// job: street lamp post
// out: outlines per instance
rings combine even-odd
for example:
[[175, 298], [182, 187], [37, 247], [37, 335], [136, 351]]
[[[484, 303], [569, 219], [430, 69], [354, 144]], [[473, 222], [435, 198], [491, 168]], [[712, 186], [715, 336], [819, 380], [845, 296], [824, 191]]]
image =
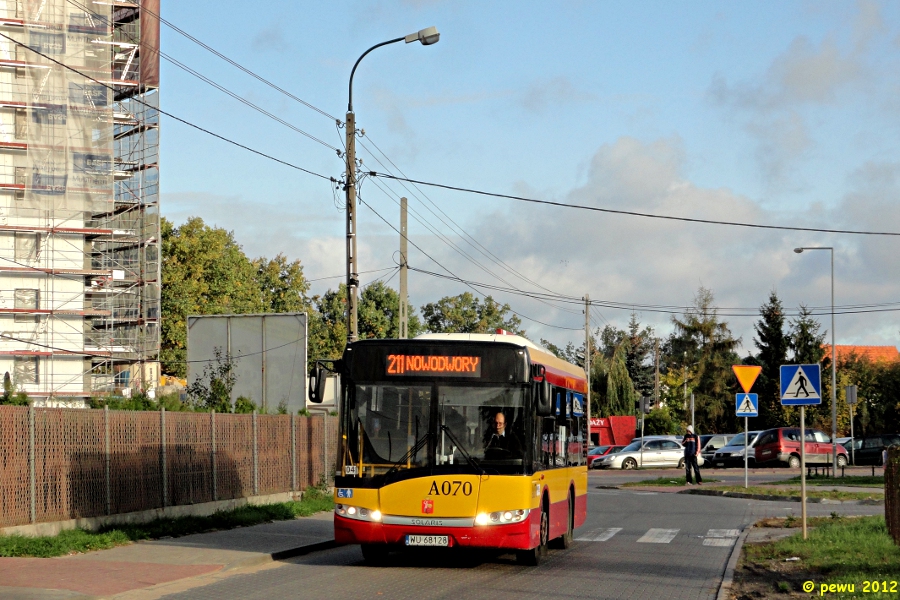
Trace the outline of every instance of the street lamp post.
[[346, 168], [345, 181], [346, 203], [346, 232], [348, 320], [348, 343], [358, 340], [358, 311], [357, 300], [359, 283], [357, 255], [356, 222], [356, 172], [355, 141], [356, 137], [355, 116], [352, 103], [353, 79], [356, 69], [363, 58], [377, 48], [402, 41], [409, 43], [418, 41], [424, 45], [430, 45], [438, 42], [440, 35], [435, 27], [429, 27], [412, 34], [376, 44], [364, 52], [354, 64], [349, 81], [348, 107], [345, 124], [346, 130]]
[[831, 386], [832, 432], [832, 451], [833, 469], [832, 474], [836, 477], [837, 461], [836, 443], [837, 431], [836, 385], [836, 362], [835, 329], [834, 292], [834, 247], [799, 247], [794, 249], [794, 252], [799, 254], [806, 250], [829, 250], [831, 259], [831, 334], [832, 340], [831, 349], [832, 353], [831, 362], [832, 379]]

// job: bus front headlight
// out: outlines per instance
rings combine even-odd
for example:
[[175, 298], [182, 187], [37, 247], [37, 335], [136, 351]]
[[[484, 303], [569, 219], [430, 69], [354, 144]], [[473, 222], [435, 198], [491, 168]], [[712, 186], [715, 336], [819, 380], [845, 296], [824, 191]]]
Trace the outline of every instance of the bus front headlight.
[[479, 513], [475, 518], [475, 525], [481, 526], [490, 525], [498, 525], [516, 523], [524, 521], [528, 516], [530, 509], [516, 509], [518, 510], [498, 511], [490, 513]]

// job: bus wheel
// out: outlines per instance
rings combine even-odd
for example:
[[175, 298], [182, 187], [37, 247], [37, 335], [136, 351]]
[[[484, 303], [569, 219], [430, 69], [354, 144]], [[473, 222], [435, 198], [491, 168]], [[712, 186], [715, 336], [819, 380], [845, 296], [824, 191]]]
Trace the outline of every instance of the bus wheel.
[[566, 549], [570, 547], [572, 543], [574, 535], [574, 498], [570, 492], [568, 500], [568, 524], [566, 533], [550, 542], [550, 547], [556, 549]]
[[384, 545], [376, 544], [361, 544], [362, 555], [365, 561], [369, 564], [375, 566], [380, 566], [387, 563], [388, 555], [388, 549]]
[[541, 511], [540, 534], [540, 545], [535, 548], [527, 550], [520, 550], [516, 552], [517, 563], [526, 566], [536, 566], [539, 564], [541, 557], [545, 554], [548, 542], [549, 532], [549, 515], [545, 506]]

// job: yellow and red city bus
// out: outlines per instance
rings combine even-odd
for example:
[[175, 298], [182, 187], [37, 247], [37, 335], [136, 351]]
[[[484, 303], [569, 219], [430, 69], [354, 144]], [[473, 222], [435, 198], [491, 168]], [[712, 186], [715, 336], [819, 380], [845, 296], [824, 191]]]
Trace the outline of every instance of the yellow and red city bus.
[[[382, 560], [391, 549], [406, 546], [476, 547], [515, 550], [519, 563], [535, 565], [548, 546], [569, 547], [574, 529], [585, 521], [587, 506], [587, 448], [589, 416], [584, 405], [587, 383], [583, 369], [559, 359], [521, 336], [497, 334], [426, 334], [411, 340], [365, 340], [350, 344], [332, 369], [341, 375], [339, 455], [335, 480], [335, 540], [340, 543], [361, 545], [365, 559], [374, 563]], [[316, 384], [324, 382], [322, 366], [317, 365], [311, 384], [311, 398], [317, 399]]]

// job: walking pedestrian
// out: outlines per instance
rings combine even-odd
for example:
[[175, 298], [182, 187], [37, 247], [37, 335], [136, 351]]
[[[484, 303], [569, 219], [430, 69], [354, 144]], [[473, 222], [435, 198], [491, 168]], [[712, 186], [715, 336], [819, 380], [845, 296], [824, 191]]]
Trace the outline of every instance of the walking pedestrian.
[[684, 448], [684, 464], [686, 471], [686, 479], [687, 485], [693, 485], [692, 472], [692, 468], [695, 477], [697, 485], [702, 485], [702, 479], [699, 468], [697, 458], [701, 450], [698, 436], [694, 432], [693, 427], [689, 425], [686, 429], [686, 433], [682, 441]]

